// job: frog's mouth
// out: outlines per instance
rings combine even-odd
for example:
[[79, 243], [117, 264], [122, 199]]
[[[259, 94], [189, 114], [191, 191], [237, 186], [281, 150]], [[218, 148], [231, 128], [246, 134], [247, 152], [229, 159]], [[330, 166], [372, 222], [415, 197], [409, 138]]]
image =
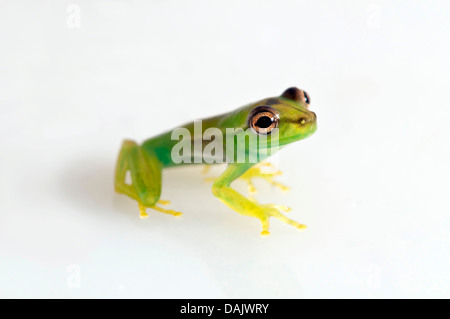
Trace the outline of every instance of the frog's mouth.
[[291, 136], [285, 137], [281, 137], [279, 140], [279, 145], [281, 146], [300, 140], [304, 139], [310, 136], [316, 132], [317, 128], [317, 123], [314, 118], [314, 121], [308, 125], [303, 127], [299, 130], [298, 134], [294, 134]]

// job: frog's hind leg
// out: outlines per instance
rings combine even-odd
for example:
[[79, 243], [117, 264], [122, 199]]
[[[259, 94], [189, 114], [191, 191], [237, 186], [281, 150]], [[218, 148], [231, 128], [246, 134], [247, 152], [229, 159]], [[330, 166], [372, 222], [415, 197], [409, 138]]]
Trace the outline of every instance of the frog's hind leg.
[[[168, 201], [160, 201], [161, 187], [161, 178], [162, 164], [159, 159], [141, 148], [133, 141], [128, 140], [124, 140], [117, 162], [115, 180], [115, 190], [132, 198], [137, 200], [141, 218], [145, 218], [149, 216], [146, 212], [146, 208], [151, 208], [160, 212], [176, 216], [182, 215], [181, 213], [159, 207], [157, 204], [165, 205], [169, 203]], [[126, 178], [127, 172], [130, 172], [131, 178], [131, 184], [126, 184]]]

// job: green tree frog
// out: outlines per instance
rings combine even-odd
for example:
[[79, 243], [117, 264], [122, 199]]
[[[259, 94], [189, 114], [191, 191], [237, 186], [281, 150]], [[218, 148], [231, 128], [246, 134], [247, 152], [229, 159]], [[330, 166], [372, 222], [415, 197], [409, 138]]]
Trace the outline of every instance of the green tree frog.
[[[239, 178], [249, 181], [249, 189], [254, 190], [250, 180], [254, 177], [262, 177], [278, 187], [286, 188], [271, 179], [280, 172], [264, 173], [262, 161], [286, 145], [312, 135], [317, 130], [316, 114], [309, 110], [310, 98], [306, 92], [295, 87], [290, 87], [279, 96], [268, 98], [244, 106], [232, 112], [202, 120], [200, 130], [194, 121], [180, 127], [185, 138], [183, 143], [200, 151], [200, 159], [198, 153], [188, 154], [181, 154], [182, 160], [177, 156], [180, 146], [179, 136], [174, 136], [175, 130], [147, 139], [140, 145], [131, 140], [124, 141], [118, 157], [115, 176], [115, 190], [137, 200], [141, 217], [147, 217], [146, 209], [150, 208], [163, 213], [178, 216], [182, 213], [160, 207], [169, 203], [160, 199], [162, 182], [161, 181], [162, 169], [180, 165], [201, 163], [212, 164], [202, 152], [208, 150], [215, 156], [216, 164], [218, 157], [228, 164], [223, 174], [213, 183], [212, 193], [233, 210], [241, 214], [259, 219], [262, 225], [262, 236], [269, 236], [269, 218], [274, 217], [301, 230], [307, 227], [281, 214], [291, 209], [281, 205], [259, 203], [251, 197], [247, 198], [232, 188], [230, 184]], [[126, 177], [128, 171], [131, 177], [131, 183], [127, 183]], [[215, 129], [214, 139], [207, 133]], [[210, 146], [214, 142], [216, 146], [213, 153]], [[259, 141], [255, 144], [250, 141], [255, 138]], [[222, 137], [216, 133], [223, 133]]]

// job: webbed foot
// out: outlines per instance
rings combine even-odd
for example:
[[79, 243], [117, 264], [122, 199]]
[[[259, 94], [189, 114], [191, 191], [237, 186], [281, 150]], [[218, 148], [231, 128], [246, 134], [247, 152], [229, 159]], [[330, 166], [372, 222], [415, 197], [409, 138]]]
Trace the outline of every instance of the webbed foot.
[[258, 204], [254, 198], [248, 198], [255, 206], [255, 208], [252, 215], [257, 218], [259, 218], [262, 224], [262, 231], [260, 235], [264, 237], [270, 235], [269, 228], [270, 224], [269, 223], [269, 218], [274, 217], [290, 225], [295, 227], [299, 230], [303, 230], [307, 228], [307, 226], [299, 223], [283, 215], [281, 212], [287, 212], [291, 211], [291, 208], [283, 205], [271, 204]]

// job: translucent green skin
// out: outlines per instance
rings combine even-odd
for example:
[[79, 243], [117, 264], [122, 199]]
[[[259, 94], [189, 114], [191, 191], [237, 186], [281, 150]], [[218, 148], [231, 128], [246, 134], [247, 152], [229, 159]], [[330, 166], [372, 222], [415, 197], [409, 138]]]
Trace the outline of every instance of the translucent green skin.
[[[175, 164], [171, 157], [172, 149], [180, 140], [172, 140], [172, 130], [149, 139], [139, 146], [135, 142], [128, 140], [124, 142], [117, 163], [115, 183], [116, 191], [127, 195], [138, 201], [142, 217], [145, 212], [145, 208], [149, 207], [162, 212], [175, 215], [180, 214], [173, 211], [163, 209], [157, 206], [161, 192], [161, 172], [163, 168], [179, 165], [185, 165], [185, 163]], [[249, 128], [248, 118], [251, 111], [256, 107], [263, 105], [268, 105], [279, 113], [278, 131], [278, 148], [274, 149], [267, 156], [267, 149], [256, 148], [251, 150], [243, 149], [246, 153], [257, 151], [257, 162], [261, 161], [282, 147], [293, 142], [303, 139], [313, 134], [317, 128], [315, 113], [309, 111], [306, 101], [307, 94], [296, 88], [289, 88], [281, 96], [264, 99], [244, 106], [232, 112], [202, 120], [202, 133], [209, 128], [219, 128], [225, 137], [226, 128], [242, 128], [241, 135]], [[265, 204], [259, 204], [252, 200], [246, 198], [230, 187], [231, 183], [245, 173], [257, 163], [246, 161], [239, 163], [234, 160], [228, 166], [224, 173], [216, 180], [212, 188], [213, 194], [229, 207], [241, 214], [257, 218], [261, 221], [263, 230], [260, 235], [269, 235], [269, 217], [275, 217], [299, 229], [305, 228], [305, 226], [284, 216], [279, 211], [279, 205]], [[194, 122], [181, 126], [189, 130], [192, 137], [190, 144], [194, 145], [194, 141], [202, 138], [194, 134]], [[125, 184], [125, 176], [128, 170], [131, 174], [132, 184]], [[227, 140], [225, 138], [223, 142], [224, 154], [226, 153]], [[210, 140], [201, 140], [203, 146], [211, 142]], [[271, 134], [268, 138], [269, 146], [271, 145]], [[239, 150], [234, 146], [237, 154]]]
[[[279, 122], [279, 138], [278, 142], [280, 147], [305, 138], [314, 133], [317, 128], [316, 121], [316, 115], [307, 108], [306, 104], [299, 101], [295, 101], [281, 97], [263, 99], [255, 103], [249, 104], [231, 112], [202, 120], [202, 135], [206, 129], [214, 127], [220, 129], [224, 137], [227, 128], [242, 128], [245, 132], [249, 127], [247, 120], [248, 114], [256, 107], [262, 105], [269, 105], [279, 112], [280, 117]], [[141, 147], [149, 153], [155, 153], [165, 168], [177, 165], [186, 165], [186, 163], [181, 163], [177, 164], [172, 161], [171, 154], [172, 147], [180, 141], [176, 140], [171, 140], [172, 130], [146, 140]], [[192, 137], [196, 138], [194, 135], [194, 123], [193, 122], [180, 126], [189, 130]], [[224, 139], [223, 142], [224, 153], [225, 153], [228, 140]], [[259, 154], [258, 159], [262, 160], [265, 158], [265, 152], [260, 152], [264, 154]], [[306, 123], [301, 126], [300, 119], [306, 119]], [[205, 140], [204, 144], [211, 142], [210, 140]], [[270, 147], [270, 136], [268, 136], [269, 145]], [[237, 149], [234, 154], [238, 153]]]

